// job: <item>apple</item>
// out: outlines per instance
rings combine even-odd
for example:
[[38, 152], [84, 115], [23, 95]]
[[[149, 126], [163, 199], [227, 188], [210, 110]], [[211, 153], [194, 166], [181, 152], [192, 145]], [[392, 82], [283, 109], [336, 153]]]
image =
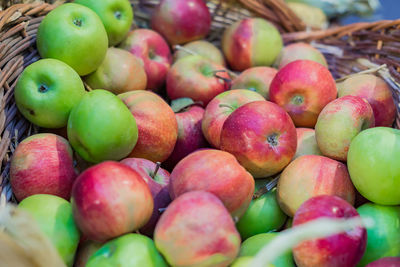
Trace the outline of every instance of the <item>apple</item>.
[[223, 55], [221, 51], [213, 44], [212, 43], [205, 40], [198, 40], [186, 44], [182, 47], [179, 46], [175, 47], [176, 51], [174, 55], [174, 60], [176, 61], [184, 57], [191, 55], [199, 55], [219, 65], [224, 66], [225, 66], [225, 60]]
[[298, 60], [311, 60], [319, 63], [327, 68], [328, 68], [327, 62], [324, 56], [320, 51], [309, 44], [302, 42], [290, 44], [283, 48], [275, 63], [278, 67], [280, 69], [289, 63]]
[[[302, 242], [293, 249], [293, 253], [296, 264], [300, 267], [321, 267], [319, 266], [334, 267], [338, 266], [345, 267], [355, 267], [363, 255], [366, 247], [367, 235], [366, 229], [362, 227], [358, 227], [353, 230], [323, 238], [310, 240]], [[359, 215], [354, 207], [344, 200], [336, 196], [323, 195], [314, 197], [306, 201], [298, 210], [295, 215], [293, 222], [293, 228], [297, 226], [322, 217], [347, 219], [348, 218], [359, 217]]]
[[297, 127], [305, 127], [314, 128], [319, 114], [326, 105], [337, 97], [337, 91], [335, 82], [331, 74], [327, 68], [316, 62], [309, 60], [297, 60], [288, 64], [278, 71], [270, 86], [270, 100], [282, 107], [288, 112]]
[[94, 163], [100, 162], [106, 160], [119, 160], [129, 155], [136, 143], [138, 138], [138, 131], [135, 119], [132, 115], [129, 110], [119, 98], [110, 92], [103, 90], [93, 90], [85, 95], [82, 99], [72, 110], [68, 122], [68, 138], [75, 151], [85, 160]]
[[109, 241], [105, 244], [91, 256], [86, 265], [87, 267], [110, 266], [144, 267], [142, 266], [151, 267], [166, 267], [167, 265], [165, 261], [155, 247], [153, 240], [145, 236], [139, 234], [129, 233]]
[[86, 83], [93, 89], [104, 89], [116, 94], [124, 93], [129, 91], [138, 90], [146, 90], [147, 77], [141, 60], [127, 51], [121, 49], [110, 47], [107, 51], [106, 57], [97, 70], [84, 78]]
[[129, 155], [131, 157], [145, 158], [154, 162], [163, 162], [170, 156], [173, 151], [178, 135], [178, 127], [174, 112], [171, 108], [161, 97], [154, 93], [149, 91], [131, 91], [117, 96], [126, 104], [136, 121], [139, 133], [139, 137], [136, 145]]
[[254, 190], [254, 179], [237, 161], [234, 156], [226, 152], [212, 149], [204, 149], [192, 153], [183, 159], [176, 165], [171, 174], [169, 188], [169, 192], [172, 199], [174, 199], [186, 192], [198, 190], [204, 190], [214, 194], [221, 199], [229, 212], [235, 217], [239, 217], [244, 214], [251, 201]]
[[376, 127], [360, 132], [352, 141], [348, 153], [347, 163], [351, 179], [354, 185], [362, 196], [375, 203], [383, 205], [400, 205], [400, 196], [398, 189], [400, 186], [400, 131], [396, 129], [381, 127]]
[[277, 198], [281, 208], [288, 215], [293, 217], [296, 211], [303, 203], [312, 197], [320, 195], [334, 195], [342, 198], [353, 206], [355, 199], [355, 191], [347, 170], [346, 166], [342, 163], [323, 156], [311, 155], [306, 155], [298, 158], [290, 163], [282, 173], [278, 182], [277, 189]]
[[261, 18], [247, 18], [236, 22], [227, 28], [226, 29], [222, 38], [222, 49], [227, 61], [233, 70], [242, 71], [255, 66], [271, 66], [279, 54], [283, 46], [282, 38], [279, 32], [273, 24]]
[[232, 81], [231, 89], [247, 89], [253, 91], [255, 91], [261, 95], [267, 100], [269, 100], [269, 91], [270, 85], [277, 72], [277, 70], [273, 68], [269, 67], [254, 67], [248, 69], [244, 71]]
[[368, 267], [396, 267], [400, 266], [400, 257], [386, 257], [373, 262], [365, 266]]
[[301, 156], [306, 155], [322, 155], [322, 153], [319, 148], [315, 137], [315, 131], [314, 129], [306, 128], [296, 128], [297, 138], [297, 148], [296, 153], [293, 158], [293, 160]]
[[238, 253], [240, 245], [240, 237], [235, 227], [233, 219], [221, 201], [213, 194], [203, 191], [192, 191], [181, 195], [173, 201], [162, 215], [156, 227], [154, 237], [155, 243], [157, 248], [171, 266], [227, 266], [234, 260]]
[[148, 29], [136, 29], [128, 33], [127, 37], [119, 46], [119, 47], [128, 51], [143, 61], [144, 67], [147, 77], [147, 89], [154, 91], [156, 91], [164, 85], [168, 71], [172, 62], [172, 58], [170, 49], [164, 38], [156, 32]]
[[218, 65], [198, 55], [192, 55], [183, 58], [174, 63], [168, 73], [166, 83], [168, 97], [173, 100], [179, 98], [188, 97], [195, 101], [200, 101], [206, 106], [214, 97], [228, 89], [228, 83], [223, 79], [229, 79], [229, 76], [223, 66]]
[[241, 106], [248, 103], [256, 101], [263, 101], [264, 99], [261, 95], [255, 92], [247, 90], [241, 89], [237, 89], [235, 90], [230, 90], [222, 93], [218, 95], [207, 105], [202, 122], [202, 130], [205, 137], [210, 144], [216, 148], [220, 148], [220, 138], [223, 125], [226, 120], [230, 115], [234, 111]]
[[287, 164], [291, 161], [296, 151], [297, 142], [296, 131], [295, 127], [290, 117], [284, 109], [273, 103], [268, 101], [256, 101], [244, 105], [234, 111], [225, 121], [221, 132], [220, 145], [220, 149], [228, 152], [234, 155], [242, 166], [253, 175], [254, 178], [265, 178], [276, 174], [285, 168]]
[[370, 263], [381, 258], [392, 256], [400, 256], [400, 207], [383, 206], [371, 203], [367, 203], [357, 208], [358, 213], [360, 214], [361, 218], [371, 218], [374, 222], [374, 226], [367, 229], [367, 241], [366, 250], [358, 266], [365, 266]]
[[387, 83], [382, 79], [378, 77], [371, 74], [358, 74], [348, 78], [344, 81], [337, 84], [339, 98], [348, 95], [352, 95], [362, 97], [366, 99], [369, 103], [374, 111], [375, 121], [375, 126], [380, 126], [391, 127], [395, 119], [396, 113], [396, 108], [391, 90]]
[[37, 33], [37, 48], [42, 58], [52, 58], [60, 60], [72, 67], [80, 76], [86, 75], [96, 70], [100, 65], [105, 57], [108, 45], [108, 41], [107, 34], [102, 22], [96, 13], [87, 7], [73, 3], [68, 3], [59, 6], [47, 14], [40, 24]]
[[348, 95], [337, 99], [326, 105], [319, 115], [315, 128], [315, 134], [318, 146], [320, 149], [323, 155], [337, 160], [346, 161], [349, 147], [352, 139], [363, 130], [373, 127], [375, 124], [373, 110], [367, 101], [357, 96], [352, 96]]
[[103, 244], [88, 240], [87, 240], [79, 244], [79, 246], [75, 257], [74, 265], [72, 266], [77, 267], [85, 267], [87, 262], [89, 259]]
[[161, 0], [153, 13], [151, 20], [151, 27], [165, 37], [171, 45], [181, 44], [204, 38], [209, 33], [211, 26], [211, 15], [204, 1], [202, 0]]
[[32, 195], [39, 194], [48, 194], [55, 195], [68, 200], [71, 194], [71, 189], [77, 175], [74, 169], [73, 156], [73, 152], [71, 147], [67, 140], [60, 136], [53, 134], [42, 133], [33, 135], [23, 140], [17, 147], [13, 154], [10, 169], [10, 182], [12, 190], [17, 200], [20, 201]]
[[129, 1], [127, 0], [104, 0], [100, 1], [96, 0], [75, 0], [74, 2], [85, 6], [93, 10], [100, 18], [106, 30], [110, 46], [113, 46], [121, 42], [126, 36], [130, 29], [131, 25], [133, 21], [133, 11]]
[[19, 203], [18, 208], [27, 212], [31, 215], [41, 231], [47, 236], [58, 252], [64, 262], [68, 266], [72, 266], [74, 260], [74, 256], [80, 239], [80, 233], [74, 221], [72, 213], [71, 204], [64, 199], [56, 196], [44, 194], [36, 194], [26, 198]]

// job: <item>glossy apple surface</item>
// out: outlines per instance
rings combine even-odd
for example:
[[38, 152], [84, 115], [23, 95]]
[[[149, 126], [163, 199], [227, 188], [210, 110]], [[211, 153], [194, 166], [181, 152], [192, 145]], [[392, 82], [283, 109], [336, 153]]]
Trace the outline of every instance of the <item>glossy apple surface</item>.
[[219, 65], [224, 66], [225, 66], [225, 61], [224, 57], [222, 53], [215, 45], [210, 42], [203, 40], [198, 40], [186, 44], [181, 48], [176, 48], [176, 51], [174, 55], [174, 60], [176, 61], [184, 57], [195, 54], [202, 56], [211, 61]]
[[297, 138], [297, 148], [295, 156], [294, 155], [293, 160], [301, 156], [306, 155], [322, 155], [322, 153], [319, 148], [315, 137], [315, 130], [310, 128], [296, 128]]
[[373, 262], [367, 265], [366, 267], [396, 267], [400, 266], [400, 257], [387, 257]]
[[327, 61], [322, 53], [317, 49], [307, 43], [301, 42], [290, 44], [283, 48], [275, 63], [278, 67], [280, 69], [289, 63], [298, 60], [311, 60], [317, 62], [326, 67], [328, 67]]

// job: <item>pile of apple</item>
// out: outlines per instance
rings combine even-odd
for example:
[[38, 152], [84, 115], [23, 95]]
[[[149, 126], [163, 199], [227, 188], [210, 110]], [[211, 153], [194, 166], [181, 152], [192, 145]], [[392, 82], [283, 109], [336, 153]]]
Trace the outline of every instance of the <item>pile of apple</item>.
[[[221, 39], [222, 52], [213, 44], [203, 40], [211, 29], [211, 16], [203, 0], [162, 0], [152, 15], [151, 29], [131, 29], [133, 12], [128, 0], [76, 0], [53, 9], [42, 21], [37, 33], [37, 47], [42, 59], [28, 66], [19, 78], [14, 94], [17, 107], [27, 119], [42, 129], [42, 133], [28, 137], [19, 144], [13, 155], [10, 171], [11, 186], [20, 208], [28, 211], [54, 245], [67, 266], [236, 266], [251, 266], [252, 259], [263, 246], [279, 235], [278, 231], [323, 217], [341, 218], [372, 217], [376, 224], [370, 230], [362, 227], [336, 235], [302, 242], [272, 264], [277, 267], [297, 266], [306, 267], [400, 266], [400, 131], [392, 128], [396, 111], [391, 92], [385, 81], [371, 74], [354, 75], [336, 84], [321, 53], [306, 43], [295, 43], [284, 47], [279, 31], [271, 23], [260, 18], [243, 19], [227, 28]], [[274, 182], [279, 178], [276, 189], [264, 190]], [[268, 191], [253, 198], [253, 193]]]

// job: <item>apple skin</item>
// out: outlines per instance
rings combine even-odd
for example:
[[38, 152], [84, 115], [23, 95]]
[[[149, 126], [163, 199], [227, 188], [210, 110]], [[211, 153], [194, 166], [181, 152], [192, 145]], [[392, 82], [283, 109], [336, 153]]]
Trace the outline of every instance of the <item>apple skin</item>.
[[225, 121], [221, 133], [220, 149], [228, 152], [234, 155], [242, 166], [253, 175], [254, 178], [265, 178], [276, 174], [285, 168], [287, 164], [291, 161], [296, 151], [297, 142], [296, 129], [290, 117], [284, 109], [273, 103], [268, 101], [256, 101], [244, 105], [234, 111]]
[[136, 145], [129, 155], [129, 157], [145, 158], [154, 162], [163, 162], [170, 156], [173, 151], [178, 135], [178, 127], [174, 112], [171, 108], [161, 97], [154, 93], [149, 91], [132, 91], [117, 96], [126, 104], [136, 121], [138, 127], [139, 137]]
[[355, 190], [348, 173], [346, 166], [342, 163], [323, 156], [311, 155], [306, 155], [298, 158], [289, 164], [282, 173], [278, 182], [277, 191], [277, 198], [281, 208], [288, 215], [293, 217], [296, 211], [303, 203], [312, 197], [320, 195], [334, 195], [342, 198], [353, 206], [355, 199]]
[[115, 94], [119, 94], [135, 90], [146, 90], [147, 77], [142, 63], [140, 59], [125, 50], [111, 47], [112, 48], [108, 48], [106, 56], [104, 60], [97, 70], [84, 78], [86, 83], [93, 89], [105, 89]]
[[172, 63], [172, 58], [170, 49], [164, 38], [156, 32], [148, 29], [137, 29], [130, 32], [127, 37], [119, 46], [119, 47], [128, 51], [143, 61], [145, 70], [147, 77], [147, 89], [149, 90], [156, 91], [164, 85], [166, 80], [166, 77]]
[[171, 45], [181, 44], [196, 40], [202, 39], [209, 33], [211, 26], [211, 16], [209, 10], [204, 1], [200, 0], [161, 0], [153, 13], [151, 20], [151, 28], [165, 37]]
[[[185, 97], [190, 98], [195, 101], [201, 101], [205, 107], [214, 97], [228, 89], [228, 84], [223, 80], [214, 76], [216, 71], [224, 70], [224, 67], [216, 64], [198, 55], [191, 55], [183, 58], [174, 63], [168, 73], [166, 84], [168, 97], [172, 100]], [[229, 75], [224, 71], [216, 73], [221, 77], [229, 79]]]
[[138, 135], [138, 130], [135, 119], [132, 115], [129, 110], [119, 98], [110, 92], [98, 89], [87, 93], [77, 105], [72, 110], [69, 118], [67, 131], [69, 141], [76, 152], [85, 160], [89, 162], [95, 163], [107, 160], [119, 160], [128, 156], [137, 143]]
[[283, 46], [282, 38], [279, 32], [273, 24], [261, 18], [248, 18], [237, 22], [228, 27], [225, 31], [222, 38], [222, 49], [227, 61], [232, 69], [238, 71], [242, 71], [255, 66], [271, 66], [279, 54]]
[[297, 127], [303, 127], [314, 128], [319, 114], [326, 105], [337, 97], [337, 91], [335, 82], [331, 74], [327, 68], [316, 62], [308, 60], [297, 60], [288, 64], [278, 71], [270, 86], [270, 100], [282, 107], [288, 112]]
[[220, 148], [220, 141], [221, 133], [223, 125], [226, 120], [236, 109], [245, 104], [256, 101], [263, 101], [264, 99], [261, 95], [255, 92], [249, 90], [239, 89], [234, 90], [230, 90], [222, 93], [216, 96], [206, 107], [204, 116], [202, 122], [202, 130], [205, 137], [210, 144], [216, 148]]
[[87, 262], [92, 255], [103, 245], [102, 243], [98, 243], [90, 240], [86, 240], [79, 245], [75, 258], [73, 267], [85, 267]]
[[[339, 266], [344, 267], [354, 267], [362, 257], [365, 250], [367, 239], [367, 233], [364, 227], [358, 227], [350, 231], [324, 238], [305, 241], [293, 248], [293, 253], [297, 266], [302, 267], [335, 267]], [[293, 223], [293, 228], [302, 224], [322, 217], [335, 218], [350, 218], [359, 217], [357, 211], [346, 201], [336, 196], [323, 195], [314, 197], [305, 202], [297, 211]]]
[[40, 194], [48, 194], [55, 195], [68, 200], [70, 198], [72, 186], [77, 176], [73, 163], [73, 152], [71, 147], [67, 140], [60, 136], [53, 134], [44, 134], [39, 134], [33, 135], [25, 139], [19, 144], [14, 152], [11, 162], [10, 173], [10, 181], [12, 190], [17, 200], [20, 201], [31, 195]]
[[240, 237], [235, 227], [233, 219], [221, 201], [213, 194], [203, 191], [192, 191], [182, 195], [173, 201], [162, 215], [159, 222], [156, 227], [154, 238], [156, 246], [163, 255], [170, 265], [179, 267], [182, 266], [228, 266], [235, 258], [239, 252], [240, 242]]
[[400, 207], [383, 206], [371, 203], [367, 203], [357, 208], [358, 213], [360, 214], [361, 218], [369, 218], [373, 219], [375, 224], [370, 228], [367, 229], [367, 241], [366, 250], [358, 266], [365, 266], [370, 263], [381, 258], [400, 255], [400, 227], [399, 223], [400, 219]]
[[400, 131], [396, 129], [381, 127], [377, 127], [361, 131], [352, 141], [349, 149], [347, 163], [351, 179], [354, 185], [360, 194], [369, 200], [377, 204], [386, 205], [400, 205], [400, 195], [398, 191], [400, 187]]
[[386, 257], [373, 262], [365, 266], [366, 267], [396, 267], [400, 266], [400, 257]]
[[378, 126], [391, 127], [395, 119], [396, 113], [396, 108], [390, 88], [386, 82], [382, 79], [376, 76], [369, 74], [358, 74], [360, 75], [353, 76], [340, 83], [337, 84], [339, 97], [350, 95], [358, 96], [364, 98], [368, 101], [372, 108], [374, 112], [375, 121], [375, 125]]
[[51, 243], [52, 243], [67, 266], [72, 266], [80, 238], [80, 233], [74, 221], [72, 213], [71, 204], [64, 199], [56, 196], [44, 194], [37, 194], [26, 198], [19, 203], [18, 208], [27, 212], [31, 215], [41, 231], [48, 237]]
[[[37, 46], [39, 53], [42, 58], [52, 58], [60, 60], [72, 67], [80, 76], [86, 75], [96, 70], [100, 65], [105, 57], [108, 45], [108, 41], [107, 34], [102, 22], [96, 13], [87, 7], [73, 3], [68, 3], [59, 6], [46, 15], [38, 28], [37, 37]], [[84, 19], [85, 23], [81, 23]]]
[[328, 68], [327, 62], [324, 56], [320, 51], [309, 44], [302, 42], [290, 44], [283, 48], [275, 63], [278, 67], [280, 69], [289, 63], [298, 60], [311, 60], [319, 63], [327, 68]]
[[169, 191], [171, 198], [174, 199], [186, 192], [198, 190], [204, 190], [214, 194], [221, 199], [229, 212], [234, 216], [240, 217], [244, 214], [250, 203], [254, 190], [254, 179], [237, 161], [234, 156], [226, 152], [212, 149], [205, 149], [194, 152], [190, 154], [179, 162], [171, 173]]
[[318, 146], [320, 149], [323, 155], [337, 160], [346, 161], [349, 147], [352, 139], [362, 131], [368, 128], [374, 127], [375, 123], [373, 111], [367, 101], [357, 96], [344, 96], [333, 101], [326, 105], [319, 115], [315, 128], [315, 134]]
[[306, 155], [322, 155], [322, 153], [319, 148], [315, 137], [315, 131], [314, 129], [306, 128], [296, 128], [297, 138], [297, 148], [296, 153], [293, 158], [293, 160], [301, 156]]
[[194, 53], [204, 57], [209, 60], [219, 65], [224, 66], [226, 65], [224, 57], [221, 51], [213, 44], [212, 43], [205, 40], [198, 40], [186, 44], [182, 47], [185, 49], [182, 49], [176, 48], [176, 51], [174, 55], [174, 61], [176, 61], [184, 57], [192, 55], [184, 50], [188, 50]]
[[270, 85], [277, 72], [277, 70], [273, 68], [269, 67], [254, 67], [248, 69], [244, 71], [237, 77], [233, 80], [232, 84], [231, 89], [249, 89], [247, 90], [255, 91], [261, 95], [267, 100], [269, 100], [269, 93]]
[[145, 225], [150, 218], [153, 211], [153, 198], [149, 188], [141, 176], [131, 168], [118, 162], [107, 161], [89, 168], [80, 174], [73, 186], [71, 201], [75, 221], [84, 235], [93, 241], [102, 242], [121, 235], [138, 229]]
[[127, 0], [104, 0], [100, 1], [96, 0], [75, 0], [74, 2], [78, 4], [83, 5], [89, 8], [94, 11], [98, 15], [102, 22], [106, 30], [109, 42], [109, 46], [113, 46], [121, 42], [126, 36], [129, 31], [133, 21], [133, 11], [129, 1]]

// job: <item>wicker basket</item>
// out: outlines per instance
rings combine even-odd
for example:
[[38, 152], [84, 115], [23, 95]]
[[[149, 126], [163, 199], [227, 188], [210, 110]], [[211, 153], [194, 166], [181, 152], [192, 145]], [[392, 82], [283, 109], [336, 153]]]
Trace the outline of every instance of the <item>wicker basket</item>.
[[[310, 42], [324, 53], [327, 58], [330, 69], [336, 79], [359, 71], [376, 72], [390, 84], [396, 105], [399, 112], [400, 81], [400, 20], [368, 23], [359, 23], [330, 29], [323, 31], [305, 31], [305, 26], [286, 5], [283, 0], [210, 0], [208, 5], [213, 15], [212, 31], [208, 38], [212, 41], [218, 43], [222, 32], [226, 26], [245, 17], [254, 16], [261, 16], [273, 22], [283, 34], [285, 43], [300, 41]], [[28, 4], [15, 4], [0, 13], [0, 95], [1, 99], [0, 124], [1, 137], [0, 141], [1, 175], [0, 183], [1, 189], [0, 204], [4, 205], [7, 201], [14, 201], [8, 179], [10, 166], [10, 158], [18, 143], [28, 136], [36, 132], [37, 128], [33, 126], [20, 115], [15, 104], [13, 93], [18, 77], [26, 66], [40, 58], [35, 48], [35, 39], [38, 26], [45, 15], [53, 9], [54, 5], [43, 3], [32, 3]], [[159, 1], [155, 0], [137, 0], [132, 2], [135, 12], [135, 22], [138, 27], [147, 27], [152, 10]], [[400, 116], [398, 111], [395, 126], [400, 128]]]

